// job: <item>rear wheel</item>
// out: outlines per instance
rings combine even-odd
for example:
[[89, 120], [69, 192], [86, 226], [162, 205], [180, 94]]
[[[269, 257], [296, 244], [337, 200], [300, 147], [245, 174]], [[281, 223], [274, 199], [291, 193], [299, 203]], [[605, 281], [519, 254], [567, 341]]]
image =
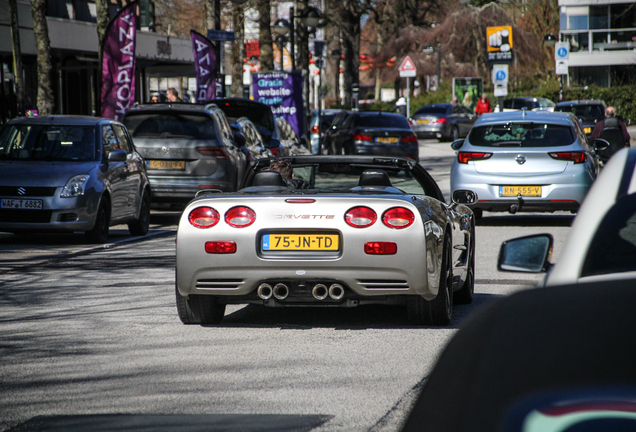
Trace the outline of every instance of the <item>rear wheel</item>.
[[428, 301], [419, 296], [409, 296], [407, 303], [407, 311], [409, 320], [414, 324], [419, 325], [424, 325], [445, 326], [449, 324], [452, 316], [453, 295], [452, 288], [452, 254], [450, 236], [445, 236], [442, 263], [440, 270], [439, 290], [435, 299]]
[[144, 191], [142, 199], [140, 211], [138, 219], [132, 223], [128, 224], [128, 228], [131, 235], [136, 236], [144, 236], [148, 233], [149, 229], [150, 219], [150, 197], [147, 191]]
[[206, 295], [191, 295], [187, 298], [181, 295], [175, 286], [176, 298], [176, 302], [178, 314], [183, 324], [199, 324], [203, 325], [218, 324], [223, 320], [226, 308], [226, 304], [219, 304], [217, 300], [214, 296]]
[[106, 242], [109, 236], [110, 216], [110, 208], [106, 201], [107, 200], [102, 200], [98, 209], [94, 227], [90, 230], [85, 232], [85, 237], [89, 243], [98, 244], [102, 244]]
[[475, 250], [475, 245], [474, 228], [471, 236], [472, 236], [471, 240], [472, 244], [470, 253], [471, 253], [466, 279], [461, 289], [454, 293], [454, 303], [459, 304], [468, 304], [472, 303], [474, 296], [474, 286], [475, 260], [474, 256]]

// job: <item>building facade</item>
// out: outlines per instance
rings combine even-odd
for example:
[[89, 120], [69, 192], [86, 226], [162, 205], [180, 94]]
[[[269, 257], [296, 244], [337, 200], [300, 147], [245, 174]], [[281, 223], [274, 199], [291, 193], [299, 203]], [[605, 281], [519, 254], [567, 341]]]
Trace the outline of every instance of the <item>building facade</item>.
[[619, 85], [636, 84], [636, 2], [632, 0], [559, 0], [560, 14], [560, 41], [570, 42], [569, 67], [569, 78], [571, 84], [585, 85], [592, 84], [604, 87]]

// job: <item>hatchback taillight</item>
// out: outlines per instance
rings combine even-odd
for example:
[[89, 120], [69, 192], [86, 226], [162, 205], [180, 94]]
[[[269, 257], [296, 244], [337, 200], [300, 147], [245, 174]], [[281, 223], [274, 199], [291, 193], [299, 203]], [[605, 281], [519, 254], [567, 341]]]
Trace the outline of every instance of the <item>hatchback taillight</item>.
[[312, 133], [316, 134], [319, 133], [319, 129], [318, 125], [315, 125], [311, 127], [311, 133]]
[[225, 217], [226, 223], [233, 227], [240, 228], [246, 227], [254, 223], [256, 219], [256, 214], [251, 208], [243, 206], [238, 206], [232, 208], [226, 212]]
[[415, 219], [414, 213], [410, 210], [406, 208], [400, 207], [394, 207], [384, 212], [382, 218], [382, 222], [388, 227], [396, 229], [401, 229], [406, 228], [410, 226], [414, 223]]
[[492, 155], [492, 153], [478, 152], [458, 152], [458, 162], [461, 163], [466, 164], [470, 161], [481, 160], [489, 159]]
[[360, 132], [355, 132], [353, 135], [353, 140], [358, 141], [371, 141], [372, 137], [368, 135], [366, 135]]
[[552, 152], [548, 153], [551, 158], [558, 160], [563, 160], [572, 161], [576, 164], [585, 162], [588, 158], [584, 152]]
[[225, 151], [222, 147], [214, 146], [200, 146], [195, 148], [197, 152], [198, 152], [203, 156], [211, 157], [213, 156], [220, 159], [224, 159], [228, 157]]
[[349, 225], [355, 228], [363, 228], [368, 227], [374, 224], [377, 220], [377, 215], [375, 211], [370, 208], [361, 206], [352, 208], [346, 212], [345, 217], [345, 222]]
[[402, 137], [402, 142], [411, 143], [416, 143], [418, 140], [416, 135], [414, 134], [412, 134], [405, 137]]
[[198, 207], [190, 212], [188, 216], [188, 220], [194, 227], [201, 228], [208, 228], [212, 227], [218, 223], [220, 219], [219, 213], [214, 209], [210, 207]]

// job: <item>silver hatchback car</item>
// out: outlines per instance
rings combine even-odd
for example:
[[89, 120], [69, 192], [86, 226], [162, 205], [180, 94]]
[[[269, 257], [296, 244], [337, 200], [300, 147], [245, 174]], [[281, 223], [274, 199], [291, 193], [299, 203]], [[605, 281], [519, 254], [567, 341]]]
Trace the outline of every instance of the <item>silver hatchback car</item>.
[[513, 214], [520, 211], [534, 212], [577, 211], [579, 207], [599, 172], [598, 158], [594, 147], [588, 143], [586, 136], [575, 116], [570, 113], [536, 112], [524, 110], [519, 111], [485, 114], [477, 121], [466, 139], [456, 141], [451, 145], [458, 153], [451, 169], [451, 190], [454, 198], [460, 202], [467, 201], [479, 219], [484, 210], [495, 212], [507, 211]]

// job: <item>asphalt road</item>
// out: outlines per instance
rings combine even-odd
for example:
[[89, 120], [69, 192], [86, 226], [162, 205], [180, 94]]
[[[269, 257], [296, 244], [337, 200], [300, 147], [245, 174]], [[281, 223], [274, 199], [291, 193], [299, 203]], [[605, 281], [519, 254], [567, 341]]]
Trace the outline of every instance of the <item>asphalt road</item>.
[[[411, 327], [402, 307], [268, 309], [255, 306], [230, 306], [221, 326], [184, 326], [178, 319], [174, 302], [174, 238], [179, 212], [153, 210], [151, 234], [144, 238], [131, 238], [124, 227], [114, 227], [111, 240], [106, 246], [88, 247], [80, 235], [0, 235], [0, 430], [101, 431], [220, 431], [398, 431], [439, 353], [460, 324], [485, 305], [508, 293], [534, 286], [541, 276], [498, 273], [495, 264], [501, 240], [526, 234], [550, 231], [555, 237], [556, 257], [569, 229], [572, 215], [498, 215], [486, 213], [477, 229], [476, 296], [472, 305], [455, 306], [453, 322], [447, 328]], [[449, 166], [455, 154], [447, 144], [421, 140], [421, 160], [447, 195], [449, 191]]]

